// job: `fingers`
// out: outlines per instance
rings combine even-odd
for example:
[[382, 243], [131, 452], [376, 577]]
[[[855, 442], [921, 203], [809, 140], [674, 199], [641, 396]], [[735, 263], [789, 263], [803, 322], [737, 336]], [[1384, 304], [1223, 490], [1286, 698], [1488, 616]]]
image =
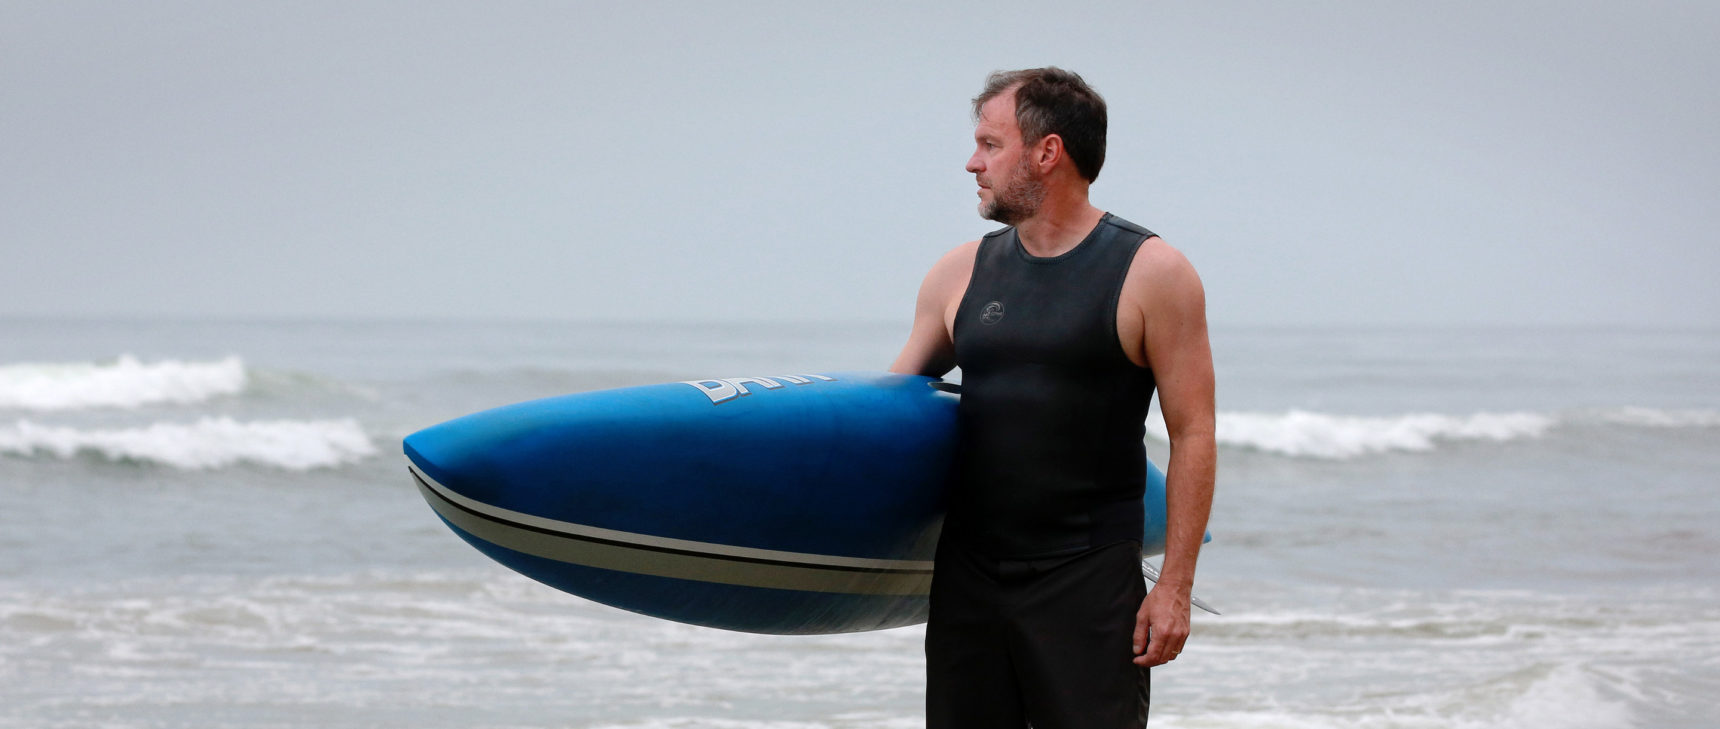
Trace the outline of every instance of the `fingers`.
[[1142, 655], [1147, 649], [1151, 621], [1145, 602], [1138, 611], [1132, 641], [1132, 653], [1136, 656]]
[[1186, 636], [1173, 642], [1168, 635], [1161, 637], [1160, 631], [1153, 631], [1152, 637], [1144, 652], [1138, 652], [1132, 663], [1136, 665], [1146, 667], [1153, 667], [1163, 665], [1176, 659], [1182, 651], [1185, 642]]
[[1169, 653], [1166, 640], [1157, 631], [1153, 631], [1149, 644], [1145, 651], [1135, 657], [1134, 662], [1137, 666], [1154, 667], [1162, 665], [1173, 659], [1174, 655]]
[[1183, 649], [1190, 630], [1187, 603], [1165, 605], [1163, 600], [1154, 601], [1158, 592], [1154, 589], [1143, 602], [1137, 613], [1133, 639], [1134, 663], [1139, 666], [1150, 667], [1162, 665], [1176, 659]]
[[[1185, 646], [1189, 631], [1188, 625], [1169, 620], [1154, 623], [1148, 615], [1143, 614], [1137, 621], [1134, 663], [1139, 666], [1152, 667], [1165, 664], [1176, 659]], [[1146, 634], [1146, 645], [1142, 646], [1142, 631]]]

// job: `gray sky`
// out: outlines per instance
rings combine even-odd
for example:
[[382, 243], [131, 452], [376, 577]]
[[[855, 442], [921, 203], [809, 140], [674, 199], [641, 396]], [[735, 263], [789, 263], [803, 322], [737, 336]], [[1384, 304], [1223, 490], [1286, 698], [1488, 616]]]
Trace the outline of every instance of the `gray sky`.
[[907, 320], [921, 275], [944, 250], [996, 226], [975, 216], [968, 103], [989, 70], [1055, 64], [1080, 72], [1111, 102], [1110, 151], [1094, 202], [1161, 233], [1202, 271], [1215, 324], [1632, 324], [1720, 327], [1720, 2], [1134, 2], [1061, 4], [412, 2], [258, 3], [16, 2], [0, 4], [0, 315], [473, 316], [580, 318]]

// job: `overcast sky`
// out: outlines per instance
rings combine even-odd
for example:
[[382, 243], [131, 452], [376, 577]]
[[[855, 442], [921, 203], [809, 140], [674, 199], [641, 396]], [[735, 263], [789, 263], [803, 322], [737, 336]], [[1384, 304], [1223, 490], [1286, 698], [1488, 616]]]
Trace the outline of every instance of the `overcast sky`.
[[1189, 256], [1206, 280], [1212, 321], [1223, 324], [1615, 324], [1720, 327], [1720, 2], [1201, 2], [1019, 3], [24, 2], [0, 3], [0, 315], [138, 315], [907, 320], [921, 275], [944, 250], [996, 227], [974, 214], [969, 104], [989, 70], [1055, 64], [1080, 72], [1110, 101], [1110, 150], [1094, 202], [1156, 231]]

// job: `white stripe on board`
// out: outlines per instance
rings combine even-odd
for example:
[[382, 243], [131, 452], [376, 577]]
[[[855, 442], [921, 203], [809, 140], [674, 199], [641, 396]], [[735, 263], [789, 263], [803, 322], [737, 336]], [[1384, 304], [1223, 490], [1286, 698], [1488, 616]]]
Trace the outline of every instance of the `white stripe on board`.
[[650, 547], [757, 560], [763, 560], [815, 566], [870, 570], [915, 571], [932, 572], [934, 562], [929, 560], [899, 560], [860, 558], [763, 549], [671, 538], [607, 529], [546, 518], [502, 508], [472, 499], [445, 487], [423, 472], [407, 458], [409, 469], [441, 497], [472, 511], [491, 518], [569, 535]]

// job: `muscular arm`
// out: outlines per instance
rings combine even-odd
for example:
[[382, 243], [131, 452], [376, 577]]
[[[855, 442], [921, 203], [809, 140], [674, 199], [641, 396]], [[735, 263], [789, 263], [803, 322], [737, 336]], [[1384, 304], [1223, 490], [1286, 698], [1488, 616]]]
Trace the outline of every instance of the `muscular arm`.
[[[1136, 663], [1145, 666], [1159, 665], [1175, 659], [1188, 635], [1191, 591], [1197, 559], [1211, 507], [1216, 466], [1213, 368], [1206, 323], [1204, 290], [1191, 264], [1178, 252], [1156, 238], [1143, 245], [1125, 283], [1124, 301], [1132, 306], [1127, 323], [1120, 314], [1119, 331], [1132, 357], [1149, 365], [1154, 372], [1170, 442], [1170, 459], [1167, 470], [1167, 540], [1160, 578], [1138, 611], [1135, 641]], [[1139, 339], [1134, 339], [1129, 324], [1138, 324]]]
[[930, 270], [922, 283], [917, 299], [913, 326], [907, 343], [890, 368], [891, 372], [941, 377], [955, 367], [953, 336], [954, 317], [971, 275], [978, 241], [972, 241], [949, 251]]

